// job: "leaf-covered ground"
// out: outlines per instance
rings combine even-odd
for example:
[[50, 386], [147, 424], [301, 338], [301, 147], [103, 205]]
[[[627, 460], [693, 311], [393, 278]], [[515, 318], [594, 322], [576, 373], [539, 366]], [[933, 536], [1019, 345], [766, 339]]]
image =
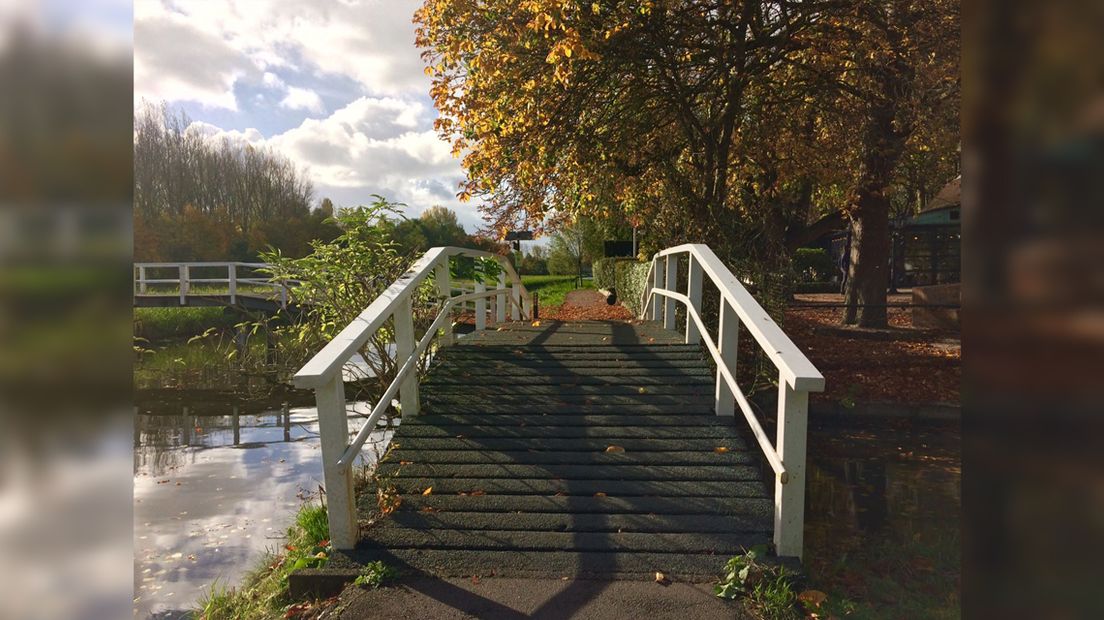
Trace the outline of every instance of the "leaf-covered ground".
[[[792, 307], [786, 311], [784, 329], [826, 377], [826, 392], [812, 396], [816, 400], [840, 402], [958, 403], [960, 398], [961, 366], [961, 343], [959, 333], [914, 329], [909, 308], [889, 308], [890, 330], [842, 329], [843, 308], [825, 307]], [[840, 295], [796, 295], [795, 305], [842, 303]], [[891, 303], [905, 302], [909, 298], [904, 295], [891, 296]]]
[[635, 319], [630, 310], [620, 304], [614, 305], [607, 304], [605, 296], [594, 290], [574, 290], [566, 293], [563, 304], [556, 306], [550, 306], [542, 309], [540, 314], [542, 318], [566, 321], [593, 320], [618, 320], [629, 321]]

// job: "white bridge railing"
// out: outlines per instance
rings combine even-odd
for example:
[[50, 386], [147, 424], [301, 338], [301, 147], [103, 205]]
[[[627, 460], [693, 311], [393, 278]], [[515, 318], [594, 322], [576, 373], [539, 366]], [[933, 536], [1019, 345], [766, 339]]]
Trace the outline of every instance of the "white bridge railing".
[[[709, 247], [701, 244], [687, 244], [663, 250], [654, 256], [641, 302], [642, 317], [662, 322], [666, 329], [676, 329], [676, 302], [686, 307], [685, 342], [703, 343], [716, 362], [715, 410], [717, 415], [734, 416], [737, 404], [775, 474], [774, 542], [778, 556], [802, 557], [808, 393], [824, 391], [824, 378]], [[778, 370], [777, 436], [775, 443], [771, 442], [736, 380], [738, 329], [741, 323]], [[717, 342], [713, 342], [701, 315], [702, 290], [705, 275], [709, 277], [721, 294]], [[686, 291], [677, 291], [680, 260], [686, 256]]]
[[[188, 295], [192, 293], [192, 285], [207, 285], [218, 290], [203, 294], [217, 295], [224, 294], [229, 296], [231, 304], [236, 304], [239, 293], [255, 292], [259, 290], [272, 290], [273, 301], [278, 301], [281, 307], [286, 308], [289, 300], [289, 289], [283, 284], [271, 281], [269, 277], [256, 275], [256, 271], [268, 267], [268, 263], [228, 262], [185, 262], [181, 263], [157, 262], [135, 263], [135, 294], [148, 294], [151, 285], [178, 289], [180, 305], [186, 305]], [[193, 277], [192, 269], [208, 271], [225, 271], [225, 277]], [[225, 285], [225, 293], [221, 292]]]
[[[513, 266], [501, 256], [482, 251], [451, 247], [436, 247], [427, 251], [420, 259], [298, 371], [292, 380], [297, 387], [314, 389], [316, 397], [331, 541], [339, 549], [351, 549], [357, 541], [358, 525], [351, 467], [380, 418], [397, 395], [403, 417], [419, 414], [418, 364], [422, 355], [436, 338], [443, 347], [452, 343], [452, 311], [474, 301], [476, 330], [486, 329], [488, 299], [492, 299], [496, 321], [505, 321], [508, 307], [512, 320], [532, 317], [532, 296], [525, 290]], [[343, 371], [364, 344], [389, 320], [393, 320], [398, 370], [394, 379], [373, 407], [364, 425], [353, 440], [349, 443], [348, 410], [344, 388]], [[477, 279], [474, 292], [453, 296], [450, 284], [450, 259], [456, 256], [494, 259], [502, 266], [495, 289], [488, 290], [482, 279]], [[444, 300], [438, 315], [419, 340], [415, 340], [412, 297], [419, 286], [432, 272], [439, 299]]]

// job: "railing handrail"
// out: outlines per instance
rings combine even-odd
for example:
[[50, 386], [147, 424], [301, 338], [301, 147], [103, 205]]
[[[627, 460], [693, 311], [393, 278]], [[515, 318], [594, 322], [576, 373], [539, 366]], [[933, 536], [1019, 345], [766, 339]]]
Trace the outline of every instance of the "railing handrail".
[[[824, 390], [824, 377], [754, 298], [737, 278], [706, 244], [684, 244], [657, 252], [653, 258], [653, 268], [656, 259], [676, 254], [689, 253], [697, 259], [705, 274], [709, 276], [723, 297], [737, 313], [742, 323], [779, 370], [782, 377], [796, 390], [818, 392]], [[643, 316], [651, 299], [651, 278], [644, 292], [648, 298], [642, 311]]]
[[[646, 318], [650, 307], [653, 321], [662, 318], [664, 329], [676, 329], [676, 302], [686, 307], [686, 343], [704, 343], [717, 366], [714, 408], [717, 415], [734, 416], [737, 404], [775, 476], [774, 544], [777, 555], [801, 557], [803, 550], [804, 503], [808, 392], [824, 390], [823, 376], [707, 245], [686, 243], [654, 254], [642, 300], [641, 318]], [[777, 441], [772, 444], [748, 399], [736, 382], [739, 339], [739, 328], [742, 324], [778, 370]], [[701, 315], [701, 303], [705, 276], [709, 277], [721, 294], [715, 342]], [[679, 257], [687, 254], [687, 281], [685, 293], [678, 291]], [[666, 299], [661, 308], [658, 297]]]
[[182, 265], [190, 267], [205, 268], [225, 267], [234, 266], [245, 268], [265, 268], [271, 266], [269, 263], [257, 262], [229, 261], [179, 261], [175, 262], [135, 262], [133, 267], [158, 268], [177, 268]]
[[[297, 372], [292, 380], [298, 388], [314, 388], [319, 418], [319, 431], [328, 506], [327, 515], [332, 543], [341, 550], [355, 545], [358, 531], [355, 492], [350, 472], [353, 462], [383, 414], [398, 395], [403, 417], [419, 414], [418, 378], [415, 373], [423, 354], [441, 331], [442, 347], [452, 342], [451, 312], [456, 305], [475, 300], [476, 309], [476, 330], [486, 327], [486, 298], [498, 297], [495, 320], [505, 320], [505, 307], [510, 304], [514, 305], [513, 319], [532, 314], [532, 297], [525, 289], [515, 269], [504, 257], [484, 251], [453, 247], [434, 247], [425, 252], [410, 268], [375, 299]], [[349, 439], [343, 370], [350, 359], [393, 316], [397, 373], [375, 404], [367, 419], [351, 443]], [[453, 296], [450, 278], [450, 259], [454, 256], [495, 259], [502, 266], [495, 287], [487, 289], [485, 275], [476, 280], [474, 292]], [[437, 315], [422, 337], [415, 342], [413, 294], [430, 273], [434, 273], [438, 298], [443, 300]], [[506, 290], [507, 276], [512, 284], [512, 290]]]
[[293, 383], [299, 388], [315, 388], [326, 384], [383, 324], [394, 312], [403, 299], [413, 292], [416, 288], [440, 262], [454, 256], [465, 256], [477, 258], [494, 258], [500, 263], [513, 284], [521, 287], [521, 294], [529, 300], [529, 294], [521, 284], [520, 277], [509, 262], [502, 256], [484, 251], [448, 246], [430, 248], [414, 264], [411, 268], [392, 284], [301, 368], [293, 377]]

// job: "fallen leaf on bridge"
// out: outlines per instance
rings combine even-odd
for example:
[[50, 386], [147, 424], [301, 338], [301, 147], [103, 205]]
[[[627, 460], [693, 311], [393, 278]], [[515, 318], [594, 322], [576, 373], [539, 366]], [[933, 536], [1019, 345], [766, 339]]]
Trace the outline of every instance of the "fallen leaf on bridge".
[[729, 450], [729, 448], [721, 446], [719, 447], [714, 448], [714, 452], [718, 453], [719, 454], [727, 453]]
[[671, 582], [669, 578], [662, 572], [657, 571], [655, 574], [655, 582], [663, 585], [667, 585]]
[[432, 492], [432, 486], [430, 486], [425, 489], [422, 493], [422, 495], [427, 496], [431, 494]]
[[596, 492], [594, 495], [594, 497], [605, 497], [608, 495], [604, 492]]
[[615, 445], [609, 445], [605, 450], [605, 452], [610, 453], [621, 453], [626, 451], [623, 447]]

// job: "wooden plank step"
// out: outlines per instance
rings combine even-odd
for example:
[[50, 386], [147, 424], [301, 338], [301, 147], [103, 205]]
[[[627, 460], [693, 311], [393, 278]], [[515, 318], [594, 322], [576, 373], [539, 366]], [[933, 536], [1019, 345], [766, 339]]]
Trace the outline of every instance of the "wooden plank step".
[[447, 367], [449, 372], [460, 372], [473, 371], [478, 368], [487, 367], [493, 368], [554, 370], [559, 369], [569, 369], [579, 373], [591, 369], [712, 369], [708, 361], [693, 359], [670, 359], [636, 358], [621, 360], [593, 359], [546, 359], [528, 358], [506, 359], [492, 360], [443, 361], [430, 372], [440, 372], [442, 367]]
[[772, 524], [760, 516], [738, 515], [676, 515], [533, 513], [518, 513], [506, 519], [495, 513], [467, 512], [420, 512], [399, 510], [376, 527], [399, 527], [425, 529], [480, 530], [501, 530], [547, 532], [617, 532], [660, 533], [728, 533], [736, 531], [772, 531]]
[[413, 548], [440, 549], [539, 551], [612, 551], [735, 555], [744, 549], [757, 543], [762, 537], [761, 532], [656, 533], [614, 532], [524, 532], [505, 530], [463, 531], [448, 529], [425, 530], [412, 528], [384, 527], [369, 530], [361, 540], [364, 547], [378, 546], [390, 549]]
[[478, 349], [467, 346], [464, 348], [447, 349], [439, 356], [440, 360], [456, 363], [467, 363], [479, 361], [501, 361], [510, 362], [516, 360], [548, 361], [552, 362], [565, 361], [624, 361], [651, 360], [663, 362], [681, 360], [704, 361], [700, 348], [692, 351], [662, 351], [649, 348], [645, 351], [614, 351], [600, 346], [592, 350], [570, 351], [535, 351], [528, 348], [514, 349]]
[[645, 465], [631, 464], [617, 465], [563, 464], [551, 463], [539, 465], [529, 465], [512, 463], [494, 464], [452, 464], [445, 466], [415, 463], [407, 465], [387, 462], [379, 465], [377, 469], [379, 476], [454, 478], [561, 478], [567, 480], [603, 479], [622, 480], [736, 481], [755, 480], [760, 478], [759, 468], [745, 465]]
[[758, 463], [758, 456], [739, 451], [716, 452], [712, 451], [638, 452], [574, 451], [559, 451], [553, 452], [531, 451], [449, 450], [424, 451], [404, 449], [391, 451], [386, 462], [407, 462], [421, 464], [513, 464], [534, 465], [557, 464], [600, 465], [734, 465]]
[[[537, 377], [558, 380], [563, 376], [604, 379], [622, 377], [631, 377], [638, 378], [653, 377], [660, 382], [666, 382], [683, 378], [712, 379], [714, 375], [712, 369], [706, 366], [694, 367], [666, 367], [658, 368], [638, 367], [634, 368], [626, 367], [597, 366], [583, 371], [562, 367], [529, 367], [517, 365], [482, 365], [465, 368], [462, 372], [467, 377], [478, 378], [484, 376], [491, 376], [504, 378], [513, 377]], [[450, 368], [442, 370], [437, 368], [431, 369], [427, 375], [427, 379], [446, 376], [455, 369]]]
[[439, 394], [431, 392], [423, 395], [423, 402], [437, 405], [486, 403], [490, 405], [505, 406], [511, 405], [525, 407], [537, 402], [547, 405], [557, 405], [567, 409], [575, 405], [619, 405], [626, 408], [642, 405], [677, 405], [684, 406], [693, 405], [710, 407], [714, 405], [712, 395], [702, 394], [655, 394], [615, 395], [581, 394], [567, 393], [555, 396], [547, 395], [527, 395], [504, 392], [492, 395], [488, 393], [485, 398], [474, 397], [460, 393], [449, 393]]
[[555, 386], [590, 385], [609, 386], [628, 385], [632, 386], [667, 385], [674, 383], [713, 386], [714, 382], [713, 377], [706, 373], [683, 373], [660, 375], [638, 370], [635, 374], [623, 373], [581, 375], [548, 374], [532, 372], [514, 372], [505, 376], [501, 373], [482, 372], [473, 374], [469, 372], [450, 374], [440, 372], [432, 374], [421, 384], [423, 388], [432, 388], [449, 385], [502, 385], [507, 383], [511, 385], [550, 385]]
[[544, 426], [734, 426], [733, 419], [711, 415], [641, 415], [637, 414], [605, 415], [508, 414], [477, 415], [424, 414], [402, 419], [401, 425], [408, 427], [419, 425], [477, 425], [522, 426], [536, 425]]
[[598, 338], [599, 343], [561, 344], [533, 344], [519, 345], [510, 343], [495, 345], [485, 342], [473, 341], [471, 345], [461, 342], [447, 351], [464, 351], [471, 350], [480, 351], [513, 350], [533, 351], [539, 353], [559, 353], [586, 352], [600, 349], [604, 351], [623, 352], [629, 353], [638, 352], [663, 351], [701, 351], [701, 345], [695, 344], [687, 344], [683, 342], [667, 343], [662, 342], [658, 343], [626, 343], [600, 344], [602, 338]]
[[542, 426], [538, 424], [540, 417], [534, 416], [534, 424], [529, 426], [471, 425], [448, 425], [414, 424], [401, 426], [393, 441], [401, 444], [410, 437], [465, 438], [509, 438], [528, 439], [533, 448], [537, 448], [546, 439], [560, 438], [601, 439], [614, 443], [614, 439], [676, 439], [684, 441], [688, 439], [731, 439], [740, 437], [735, 427], [725, 426], [644, 427], [632, 425], [596, 426]]
[[[563, 438], [542, 438], [536, 442], [532, 438], [512, 437], [417, 437], [406, 435], [398, 438], [392, 443], [407, 449], [416, 450], [455, 449], [519, 450], [536, 449], [544, 451], [603, 450], [611, 444], [610, 438], [577, 437]], [[718, 447], [726, 447], [732, 450], [747, 450], [744, 438], [737, 436], [720, 438], [676, 438], [658, 439], [650, 437], [618, 437], [615, 443], [629, 451], [713, 450]]]
[[493, 401], [500, 395], [515, 397], [540, 396], [554, 396], [561, 400], [578, 395], [610, 397], [623, 396], [631, 397], [653, 395], [703, 395], [712, 398], [715, 387], [710, 383], [697, 382], [693, 383], [674, 383], [647, 385], [599, 385], [562, 383], [558, 385], [543, 385], [521, 384], [505, 381], [464, 384], [456, 383], [441, 383], [432, 380], [422, 385], [424, 394], [440, 397], [455, 395], [471, 399], [487, 398]]
[[442, 401], [423, 401], [422, 413], [431, 415], [444, 414], [477, 414], [488, 415], [526, 412], [538, 415], [550, 414], [563, 415], [594, 415], [619, 414], [631, 410], [640, 415], [709, 415], [713, 414], [713, 403], [699, 400], [695, 402], [635, 403], [630, 405], [603, 403], [599, 398], [591, 403], [576, 403], [566, 404], [534, 399], [524, 402], [497, 403], [475, 402], [465, 402], [459, 398]]
[[441, 495], [480, 492], [491, 495], [532, 495], [590, 497], [599, 492], [612, 493], [619, 497], [641, 496], [656, 497], [750, 497], [767, 498], [767, 489], [762, 481], [719, 482], [699, 481], [690, 486], [684, 481], [561, 480], [547, 479], [491, 478], [479, 479], [412, 478], [395, 478], [390, 481], [401, 494], [417, 494], [432, 486], [434, 494]]
[[402, 495], [399, 510], [420, 512], [424, 509], [442, 512], [485, 512], [510, 514], [519, 513], [625, 514], [660, 515], [748, 515], [765, 519], [773, 519], [773, 498], [679, 497], [673, 498], [608, 495], [604, 497], [498, 495], [473, 496], [444, 495], [423, 495], [417, 493], [410, 495]]

